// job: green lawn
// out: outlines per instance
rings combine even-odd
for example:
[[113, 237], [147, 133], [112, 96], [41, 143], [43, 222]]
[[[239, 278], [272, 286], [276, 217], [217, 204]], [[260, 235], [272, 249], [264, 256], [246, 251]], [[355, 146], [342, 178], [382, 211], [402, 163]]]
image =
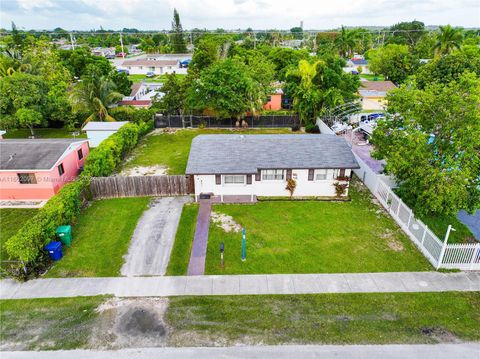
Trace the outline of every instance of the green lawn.
[[77, 223], [72, 229], [73, 241], [70, 248], [64, 247], [64, 257], [51, 268], [46, 277], [105, 277], [118, 276], [123, 262], [123, 256], [127, 252], [130, 240], [138, 220], [148, 205], [150, 198], [146, 197], [126, 198], [99, 200], [93, 202], [80, 216]]
[[195, 234], [196, 221], [198, 213], [198, 204], [186, 204], [183, 208], [170, 259], [167, 270], [167, 275], [186, 275], [192, 247], [194, 232]]
[[0, 208], [0, 259], [7, 259], [7, 255], [4, 251], [4, 245], [9, 238], [16, 234], [16, 233], [26, 221], [36, 214], [37, 209], [20, 209]]
[[17, 350], [46, 350], [73, 349], [83, 347], [87, 344], [92, 331], [95, 325], [98, 314], [95, 310], [105, 299], [105, 297], [77, 297], [73, 298], [34, 299], [22, 300], [0, 300], [0, 328], [0, 340], [2, 344]]
[[439, 215], [435, 216], [424, 216], [420, 219], [436, 234], [439, 239], [443, 241], [449, 224], [455, 229], [455, 231], [451, 231], [449, 237], [448, 243], [466, 243], [470, 242], [475, 239], [473, 234], [470, 229], [457, 219], [455, 215], [449, 216], [444, 216]]
[[[241, 233], [227, 233], [211, 221], [206, 262], [206, 274], [256, 274], [279, 273], [326, 273], [420, 271], [433, 269], [428, 262], [391, 218], [379, 206], [372, 203], [370, 193], [356, 178], [350, 190], [351, 202], [330, 202], [312, 201], [298, 202], [282, 201], [262, 202], [252, 205], [214, 205], [213, 210], [230, 216], [247, 231], [247, 261], [241, 262]], [[221, 242], [225, 242], [225, 268], [221, 270], [219, 262], [219, 247]]]
[[[34, 131], [36, 138], [73, 138], [72, 132], [81, 132], [77, 129], [73, 131], [72, 130], [68, 130], [64, 128], [35, 128]], [[4, 138], [8, 139], [19, 138], [28, 138], [31, 134], [29, 129], [17, 129], [15, 130], [8, 130], [4, 137]], [[86, 134], [82, 133], [75, 138], [87, 138]]]
[[[201, 134], [231, 134], [238, 133], [241, 131], [228, 129], [187, 129], [185, 130], [179, 130], [173, 133], [152, 134], [144, 137], [133, 151], [131, 156], [125, 161], [123, 167], [119, 170], [142, 166], [153, 166], [158, 165], [168, 167], [167, 173], [172, 175], [177, 174], [184, 174], [185, 172], [192, 139]], [[246, 134], [268, 134], [291, 133], [291, 129], [287, 128], [281, 129], [252, 129], [240, 132]]]
[[376, 77], [376, 81], [385, 81], [385, 79], [383, 75], [364, 74], [363, 74], [360, 74], [360, 77], [370, 81], [375, 81], [375, 79]]
[[406, 343], [434, 343], [458, 340], [463, 341], [480, 341], [480, 292], [465, 293], [447, 292], [444, 293], [412, 293], [340, 294], [258, 296], [231, 296], [177, 297], [171, 298], [167, 314], [168, 323], [173, 327], [169, 340], [170, 345], [183, 346], [209, 345], [296, 344], [373, 344]]

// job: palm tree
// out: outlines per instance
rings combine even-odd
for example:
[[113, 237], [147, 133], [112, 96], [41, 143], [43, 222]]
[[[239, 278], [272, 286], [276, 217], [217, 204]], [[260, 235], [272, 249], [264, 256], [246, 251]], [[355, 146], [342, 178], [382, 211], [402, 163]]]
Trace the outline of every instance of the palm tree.
[[93, 76], [89, 76], [82, 79], [80, 83], [76, 85], [71, 95], [71, 99], [74, 109], [84, 112], [89, 113], [89, 115], [85, 121], [84, 125], [92, 120], [105, 121], [112, 122], [116, 120], [107, 112], [109, 107], [122, 99], [123, 95], [116, 91], [116, 87], [113, 81], [103, 76], [99, 77]]
[[352, 55], [355, 47], [356, 47], [358, 39], [358, 33], [353, 30], [349, 30], [342, 26], [339, 36], [335, 39], [335, 43], [339, 51], [341, 56], [348, 57]]
[[434, 47], [435, 53], [440, 56], [445, 55], [450, 53], [456, 49], [460, 49], [463, 39], [463, 30], [460, 28], [453, 28], [450, 24], [445, 26], [440, 26], [440, 32], [437, 37], [437, 41]]

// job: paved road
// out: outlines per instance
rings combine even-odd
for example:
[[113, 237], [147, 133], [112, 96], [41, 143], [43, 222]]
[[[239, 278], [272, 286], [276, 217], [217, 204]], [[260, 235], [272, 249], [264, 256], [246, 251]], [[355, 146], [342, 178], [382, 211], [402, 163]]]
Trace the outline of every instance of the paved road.
[[336, 345], [297, 345], [275, 346], [246, 346], [215, 348], [147, 348], [125, 349], [113, 351], [99, 351], [81, 350], [59, 351], [23, 352], [2, 352], [1, 359], [48, 359], [57, 358], [82, 359], [87, 358], [91, 359], [110, 358], [120, 359], [181, 358], [203, 359], [218, 358], [262, 358], [283, 359], [300, 358], [307, 359], [311, 358], [336, 359], [342, 358], [369, 359], [383, 358], [394, 359], [455, 359], [478, 359], [480, 355], [480, 344], [474, 343], [457, 344], [411, 345], [350, 345], [346, 346]]
[[205, 266], [210, 220], [212, 206], [210, 200], [200, 200], [200, 205], [198, 213], [196, 227], [192, 246], [192, 250], [187, 271], [187, 275], [191, 276], [196, 275], [203, 275], [205, 270]]
[[158, 275], [164, 275], [166, 271], [168, 264], [182, 210], [184, 204], [191, 201], [191, 197], [166, 197], [153, 200], [148, 210], [144, 212], [137, 225], [133, 235], [125, 262], [121, 269], [121, 274], [125, 276]]
[[480, 241], [480, 210], [476, 210], [476, 212], [472, 215], [468, 214], [464, 209], [457, 214], [457, 218], [470, 229], [473, 234], [476, 238], [476, 239]]
[[19, 283], [12, 280], [0, 280], [0, 299], [11, 299], [34, 298], [88, 296], [95, 295], [114, 295], [120, 297], [172, 296], [193, 295], [235, 295], [280, 294], [333, 293], [368, 293], [391, 292], [431, 292], [454, 291], [480, 291], [480, 272], [441, 273], [437, 272], [399, 272], [395, 273], [335, 274], [254, 275], [197, 276], [161, 277], [71, 278], [37, 279], [23, 283]]

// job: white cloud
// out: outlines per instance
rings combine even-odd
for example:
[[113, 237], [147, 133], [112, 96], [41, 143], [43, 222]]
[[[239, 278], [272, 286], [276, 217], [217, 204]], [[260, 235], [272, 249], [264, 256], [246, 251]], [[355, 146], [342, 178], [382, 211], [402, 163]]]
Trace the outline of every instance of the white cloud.
[[285, 29], [296, 26], [303, 20], [305, 29], [323, 29], [334, 28], [343, 25], [355, 26], [366, 25], [390, 25], [397, 22], [416, 19], [429, 24], [441, 24], [450, 23], [454, 25], [467, 27], [480, 26], [480, 2], [476, 0], [426, 0], [422, 1], [402, 0], [345, 0], [341, 1], [289, 0], [112, 0], [3, 0], [0, 15], [1, 24], [8, 23], [12, 20], [20, 26], [27, 28], [52, 28], [59, 26], [69, 29], [90, 29], [100, 27], [117, 29], [125, 27], [135, 27], [141, 29], [169, 29], [174, 6], [179, 11], [184, 28], [205, 28], [214, 29], [218, 27], [229, 29], [243, 28], [268, 29], [276, 28]]

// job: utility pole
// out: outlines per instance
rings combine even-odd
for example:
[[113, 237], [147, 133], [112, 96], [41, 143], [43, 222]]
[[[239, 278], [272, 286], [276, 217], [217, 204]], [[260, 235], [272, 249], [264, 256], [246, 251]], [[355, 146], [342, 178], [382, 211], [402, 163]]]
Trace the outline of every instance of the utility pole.
[[71, 42], [72, 50], [76, 50], [75, 49], [74, 39], [72, 33], [70, 33], [70, 38]]
[[125, 55], [124, 48], [123, 44], [122, 33], [120, 33], [120, 40], [122, 55], [123, 59], [125, 59]]

